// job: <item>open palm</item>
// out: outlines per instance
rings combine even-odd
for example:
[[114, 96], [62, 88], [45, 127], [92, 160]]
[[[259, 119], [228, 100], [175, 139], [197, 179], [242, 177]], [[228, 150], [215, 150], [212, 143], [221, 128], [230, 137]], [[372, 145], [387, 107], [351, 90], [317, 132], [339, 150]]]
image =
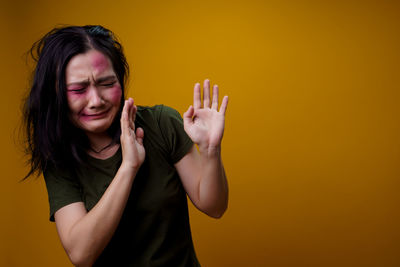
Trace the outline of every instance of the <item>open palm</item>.
[[201, 88], [199, 83], [196, 84], [194, 88], [194, 102], [184, 114], [184, 128], [189, 137], [201, 148], [210, 148], [220, 146], [224, 132], [225, 114], [228, 102], [228, 97], [226, 96], [223, 98], [220, 109], [218, 110], [218, 85], [213, 85], [213, 95], [211, 104], [210, 102], [210, 84], [209, 80], [204, 80], [203, 97], [203, 106], [201, 102]]

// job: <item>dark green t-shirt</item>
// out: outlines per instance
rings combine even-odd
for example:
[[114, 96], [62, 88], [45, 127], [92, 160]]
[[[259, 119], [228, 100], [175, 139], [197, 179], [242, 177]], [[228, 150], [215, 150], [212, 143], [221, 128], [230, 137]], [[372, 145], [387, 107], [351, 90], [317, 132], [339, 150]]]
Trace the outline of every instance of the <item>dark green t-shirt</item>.
[[[193, 144], [183, 129], [182, 120], [178, 112], [171, 108], [160, 105], [152, 107], [138, 107], [135, 125], [144, 129], [144, 145], [146, 152], [146, 157], [135, 178], [128, 201], [118, 227], [109, 243], [93, 266], [200, 266], [196, 257], [193, 245], [190, 228], [186, 194], [174, 165], [190, 150]], [[88, 157], [88, 165], [74, 170], [62, 171], [46, 170], [44, 174], [49, 197], [50, 209], [50, 220], [54, 222], [54, 214], [57, 210], [70, 203], [83, 201], [87, 210], [91, 210], [102, 196], [117, 172], [122, 161], [121, 148], [110, 158], [104, 160]]]

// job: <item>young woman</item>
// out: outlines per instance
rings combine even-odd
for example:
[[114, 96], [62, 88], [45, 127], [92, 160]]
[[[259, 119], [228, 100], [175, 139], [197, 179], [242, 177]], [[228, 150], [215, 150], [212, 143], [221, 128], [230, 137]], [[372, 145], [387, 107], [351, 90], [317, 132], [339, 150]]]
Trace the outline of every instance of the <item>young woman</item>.
[[35, 173], [43, 173], [48, 191], [50, 207], [50, 220], [55, 222], [60, 239], [72, 263], [78, 266], [199, 266], [194, 250], [190, 229], [186, 194], [199, 210], [214, 218], [220, 218], [228, 206], [228, 186], [221, 158], [221, 145], [224, 129], [224, 119], [228, 98], [224, 97], [218, 110], [218, 87], [214, 84], [210, 97], [210, 81], [204, 81], [202, 100], [200, 83], [194, 86], [194, 102], [184, 114], [183, 121], [178, 112], [171, 108], [162, 105], [151, 107], [136, 106], [131, 98], [125, 101], [124, 94], [128, 71], [128, 66], [120, 44], [110, 31], [100, 26], [54, 28], [32, 47], [32, 55], [36, 53], [37, 62], [30, 92], [25, 104], [25, 117], [27, 136], [28, 152], [31, 156], [31, 168], [27, 177]]

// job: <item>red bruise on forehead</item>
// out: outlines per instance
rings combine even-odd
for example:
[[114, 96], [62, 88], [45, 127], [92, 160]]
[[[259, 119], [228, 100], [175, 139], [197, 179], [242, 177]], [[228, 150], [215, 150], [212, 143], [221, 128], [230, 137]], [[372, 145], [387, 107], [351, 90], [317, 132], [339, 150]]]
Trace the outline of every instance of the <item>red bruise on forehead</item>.
[[93, 51], [93, 53], [90, 53], [89, 57], [93, 68], [98, 72], [102, 72], [108, 68], [110, 67], [110, 61], [105, 55], [100, 52], [96, 51]]
[[66, 81], [68, 89], [73, 90], [71, 86], [76, 85], [75, 89], [79, 89], [79, 87], [86, 86], [92, 84], [107, 82], [117, 77], [112, 65], [111, 60], [107, 56], [100, 52], [96, 50], [89, 50], [88, 52], [83, 54], [79, 54], [73, 57], [68, 64], [66, 68]]

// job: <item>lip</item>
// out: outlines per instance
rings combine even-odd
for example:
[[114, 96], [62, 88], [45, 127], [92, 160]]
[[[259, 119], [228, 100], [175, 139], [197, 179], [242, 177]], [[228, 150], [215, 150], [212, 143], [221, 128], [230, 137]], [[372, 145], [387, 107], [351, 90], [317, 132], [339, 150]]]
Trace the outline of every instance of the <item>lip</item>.
[[106, 117], [109, 111], [109, 110], [109, 109], [102, 112], [91, 114], [84, 114], [86, 113], [81, 114], [81, 117], [86, 120], [93, 120], [100, 119]]

